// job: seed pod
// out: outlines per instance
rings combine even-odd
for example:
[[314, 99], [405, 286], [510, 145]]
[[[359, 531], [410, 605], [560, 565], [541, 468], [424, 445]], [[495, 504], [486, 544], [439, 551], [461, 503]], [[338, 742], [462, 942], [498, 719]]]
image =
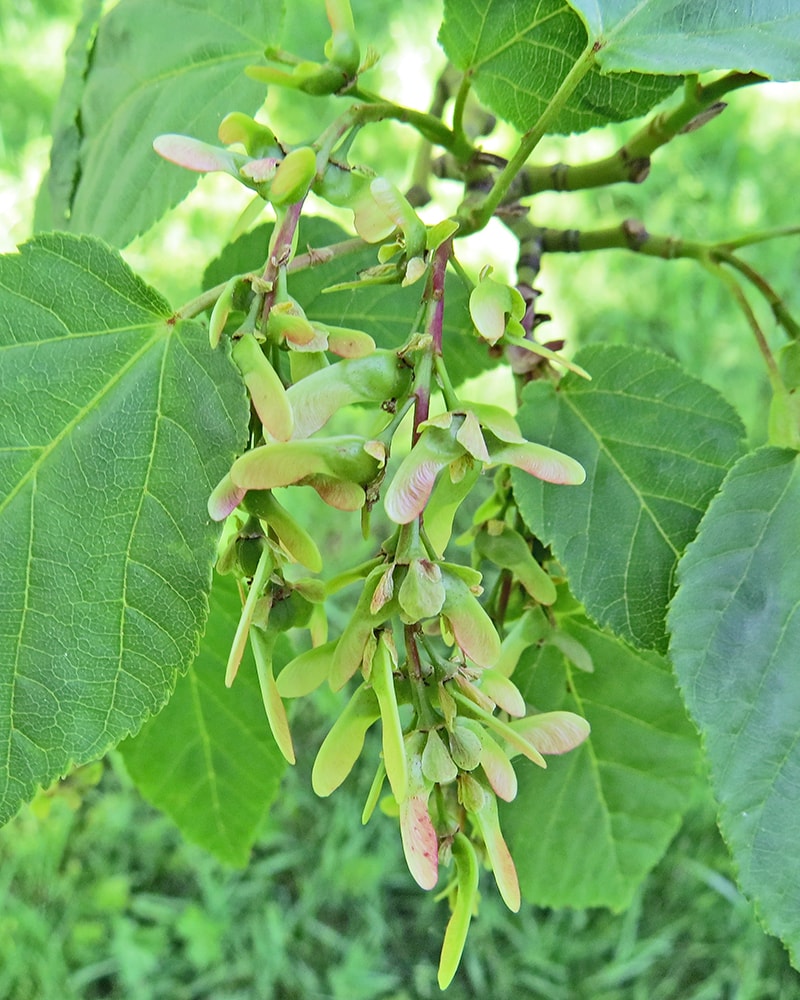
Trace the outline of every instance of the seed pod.
[[282, 546], [291, 558], [313, 572], [320, 572], [322, 568], [322, 557], [314, 540], [308, 533], [277, 500], [269, 490], [251, 490], [246, 495], [245, 507], [249, 512], [268, 524], [278, 538]]
[[584, 742], [590, 734], [591, 727], [585, 718], [574, 713], [566, 711], [554, 711], [531, 716], [509, 723], [514, 732], [538, 750], [541, 754], [556, 755], [566, 753]]
[[515, 623], [502, 642], [500, 655], [495, 664], [495, 670], [508, 678], [512, 675], [523, 652], [528, 648], [542, 639], [551, 627], [540, 608], [533, 608], [526, 611]]
[[339, 690], [355, 673], [360, 667], [366, 645], [374, 630], [386, 621], [392, 613], [394, 606], [392, 600], [383, 605], [373, 614], [370, 610], [371, 601], [384, 571], [382, 566], [378, 566], [369, 575], [365, 581], [360, 597], [338, 642], [331, 669], [329, 681], [332, 690]]
[[273, 629], [266, 632], [253, 626], [250, 630], [250, 641], [253, 652], [266, 715], [276, 743], [285, 759], [291, 764], [295, 764], [296, 759], [286, 712], [275, 682], [272, 664], [272, 655], [275, 642], [280, 633]]
[[475, 537], [475, 548], [478, 553], [501, 568], [510, 570], [530, 595], [541, 604], [550, 605], [555, 602], [557, 595], [556, 588], [551, 578], [533, 557], [528, 544], [520, 534], [502, 522], [493, 521], [488, 523]]
[[312, 787], [318, 796], [327, 797], [346, 779], [361, 753], [367, 731], [380, 716], [380, 709], [374, 692], [363, 683], [356, 690], [342, 713], [336, 721], [320, 747], [312, 771]]
[[228, 472], [211, 493], [207, 504], [209, 515], [214, 521], [221, 521], [228, 517], [243, 499], [247, 491], [235, 485]]
[[349, 0], [326, 0], [326, 11], [332, 30], [332, 36], [326, 43], [324, 49], [326, 57], [346, 71], [349, 75], [353, 76], [359, 71], [360, 52]]
[[364, 357], [344, 360], [310, 375], [289, 388], [287, 395], [293, 412], [296, 438], [306, 438], [321, 428], [338, 409], [354, 403], [380, 403], [404, 397], [409, 390], [413, 370], [398, 357], [395, 351], [377, 350]]
[[316, 154], [310, 146], [303, 146], [289, 152], [279, 166], [269, 189], [269, 200], [277, 207], [294, 203], [304, 198], [308, 191], [316, 173]]
[[254, 336], [250, 333], [245, 333], [233, 344], [232, 357], [241, 372], [252, 399], [253, 405], [266, 431], [279, 441], [287, 441], [292, 437], [293, 417], [291, 408], [286, 397], [286, 392], [278, 375], [263, 353]]
[[286, 664], [276, 679], [277, 688], [280, 695], [285, 698], [303, 697], [316, 689], [328, 678], [337, 641], [331, 641], [303, 652]]
[[310, 481], [311, 477], [318, 476], [362, 485], [371, 482], [379, 472], [380, 464], [364, 447], [369, 443], [353, 434], [323, 439], [270, 442], [247, 452], [235, 461], [231, 469], [231, 477], [235, 485], [247, 489], [267, 489]]
[[492, 621], [464, 581], [444, 564], [442, 570], [446, 594], [441, 613], [447, 621], [461, 650], [474, 662], [480, 666], [491, 666], [500, 654], [500, 641]]
[[496, 344], [506, 332], [507, 328], [521, 337], [526, 333], [519, 322], [525, 314], [526, 306], [521, 294], [516, 288], [496, 281], [490, 277], [491, 267], [482, 274], [480, 280], [470, 295], [469, 306], [471, 316], [479, 335], [491, 345]]
[[487, 795], [480, 783], [469, 773], [460, 773], [458, 780], [458, 800], [470, 814], [478, 814], [485, 806]]
[[381, 632], [372, 661], [369, 679], [378, 700], [381, 712], [383, 757], [386, 771], [395, 798], [399, 804], [405, 799], [408, 787], [408, 771], [401, 725], [394, 683], [393, 670], [394, 663], [385, 632]]
[[422, 433], [416, 443], [402, 461], [384, 496], [384, 507], [388, 516], [398, 524], [408, 524], [422, 513], [432, 492], [437, 475], [440, 471], [463, 455], [464, 449], [449, 431], [438, 427], [427, 427]]
[[249, 116], [241, 112], [231, 112], [223, 119], [218, 129], [218, 138], [226, 145], [231, 145], [238, 142], [244, 145], [249, 155], [257, 159], [269, 156], [277, 156], [283, 153], [274, 134], [269, 127], [258, 122]]
[[377, 204], [396, 226], [402, 230], [404, 237], [406, 254], [409, 259], [422, 256], [425, 250], [427, 233], [425, 226], [409, 202], [396, 187], [384, 178], [378, 177], [371, 182], [370, 191]]
[[475, 734], [481, 743], [480, 764], [493, 791], [503, 800], [508, 802], [513, 801], [516, 796], [518, 788], [517, 777], [509, 757], [500, 745], [477, 720], [462, 718], [461, 724]]
[[458, 968], [466, 941], [471, 919], [477, 905], [479, 878], [479, 868], [476, 854], [473, 845], [465, 835], [459, 832], [455, 835], [452, 846], [452, 852], [455, 864], [457, 885], [455, 902], [445, 932], [438, 970], [438, 985], [441, 990], [445, 990], [450, 984]]
[[153, 150], [163, 158], [175, 164], [198, 173], [217, 172], [226, 172], [240, 180], [239, 169], [248, 162], [248, 157], [220, 148], [190, 137], [176, 134], [165, 134], [155, 138], [153, 142]]
[[474, 813], [474, 817], [482, 836], [492, 868], [496, 883], [505, 904], [513, 912], [518, 912], [521, 904], [519, 884], [515, 866], [509, 850], [500, 829], [496, 798], [490, 793], [485, 793], [483, 807]]
[[489, 448], [491, 459], [490, 466], [506, 464], [514, 466], [544, 481], [561, 485], [581, 485], [585, 480], [586, 474], [582, 465], [571, 457], [546, 446], [526, 441], [522, 443], [505, 444], [498, 446], [490, 444]]
[[472, 490], [481, 474], [481, 465], [470, 461], [465, 473], [456, 483], [451, 474], [444, 473], [438, 477], [424, 511], [424, 523], [427, 536], [434, 549], [438, 553], [443, 554], [452, 535], [454, 518], [459, 507]]
[[383, 760], [380, 760], [378, 764], [374, 778], [367, 796], [361, 818], [362, 825], [366, 825], [369, 821], [380, 798], [386, 776], [386, 772]]
[[261, 598], [273, 568], [273, 560], [268, 548], [264, 547], [257, 567], [251, 582], [232, 644], [226, 668], [225, 683], [227, 687], [231, 686], [238, 670], [247, 640], [257, 603]]
[[438, 880], [438, 839], [428, 811], [428, 799], [433, 786], [424, 775], [422, 767], [422, 755], [426, 741], [425, 734], [416, 731], [405, 738], [408, 773], [408, 794], [400, 806], [400, 824], [402, 844], [407, 865], [416, 882], [425, 890], [434, 888]]
[[374, 339], [369, 335], [359, 330], [325, 324], [323, 329], [327, 332], [328, 350], [340, 357], [347, 359], [357, 359], [367, 357], [377, 349]]
[[228, 282], [214, 305], [209, 322], [209, 341], [212, 349], [217, 347], [232, 307], [235, 288], [240, 280], [237, 276]]
[[525, 715], [526, 709], [525, 700], [516, 685], [501, 673], [491, 668], [484, 668], [479, 679], [480, 688], [497, 706], [512, 716], [521, 717]]

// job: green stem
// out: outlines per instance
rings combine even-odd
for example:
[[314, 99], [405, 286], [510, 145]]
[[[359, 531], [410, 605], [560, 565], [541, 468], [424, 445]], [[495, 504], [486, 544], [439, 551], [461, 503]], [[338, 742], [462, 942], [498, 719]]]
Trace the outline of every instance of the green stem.
[[774, 239], [797, 235], [800, 235], [800, 226], [795, 225], [784, 227], [778, 227], [749, 234], [732, 240], [728, 240], [717, 244], [719, 250], [733, 251]]
[[644, 255], [668, 259], [689, 258], [706, 261], [713, 253], [714, 245], [673, 236], [651, 235], [640, 221], [630, 219], [614, 226], [596, 230], [564, 230], [534, 226], [526, 219], [507, 220], [508, 227], [521, 239], [536, 240], [542, 252], [555, 253], [580, 253], [611, 249], [624, 249]]
[[434, 144], [442, 147], [453, 153], [459, 161], [465, 162], [475, 153], [465, 136], [459, 136], [435, 115], [398, 105], [379, 96], [357, 88], [347, 94], [365, 103], [352, 106], [348, 113], [353, 116], [353, 123], [362, 124], [390, 119], [411, 125], [425, 138]]
[[[175, 312], [171, 318], [172, 322], [176, 322], [195, 317], [209, 308], [212, 307], [230, 281], [228, 278], [227, 280], [202, 293], [198, 296], [190, 300], [179, 308]], [[244, 274], [239, 277], [246, 277]]]
[[436, 355], [434, 359], [434, 365], [436, 374], [438, 378], [447, 410], [453, 411], [458, 410], [460, 406], [460, 402], [448, 374], [444, 360], [442, 355]]
[[471, 78], [465, 74], [462, 78], [455, 100], [453, 111], [453, 131], [456, 136], [465, 146], [469, 144], [464, 128], [464, 114], [466, 103], [471, 87]]
[[[286, 268], [287, 273], [293, 273], [325, 264], [336, 258], [359, 252], [369, 245], [363, 239], [356, 237], [320, 248], [311, 248], [307, 253], [294, 257]], [[213, 306], [231, 278], [203, 292], [180, 307], [172, 316], [173, 322], [193, 318]], [[246, 279], [254, 277], [253, 272], [245, 272], [231, 277]]]
[[512, 184], [533, 150], [546, 133], [580, 83], [593, 66], [596, 49], [596, 44], [590, 44], [572, 67], [534, 126], [524, 134], [516, 152], [499, 174], [491, 190], [479, 206], [471, 212], [461, 229], [460, 235], [465, 235], [482, 229], [505, 198]]
[[720, 264], [712, 260], [706, 260], [705, 265], [709, 271], [721, 280], [744, 315], [753, 333], [760, 352], [765, 362], [769, 379], [775, 393], [785, 393], [786, 390], [776, 362], [755, 314], [740, 285], [732, 275], [723, 269]]
[[287, 267], [287, 273], [293, 273], [325, 264], [337, 258], [359, 252], [369, 245], [364, 240], [358, 237], [354, 237], [322, 248], [310, 248], [307, 253], [294, 257]]
[[705, 86], [698, 85], [695, 76], [687, 79], [682, 103], [670, 111], [660, 112], [654, 116], [621, 147], [608, 157], [591, 163], [574, 165], [560, 163], [549, 166], [530, 166], [521, 173], [514, 194], [518, 197], [526, 197], [545, 190], [566, 191], [584, 190], [616, 183], [642, 183], [649, 174], [651, 157], [655, 150], [664, 145], [683, 132], [693, 131], [722, 111], [726, 105], [720, 101], [726, 93], [763, 81], [764, 77], [750, 73], [730, 73]]
[[[708, 243], [675, 237], [650, 234], [641, 222], [629, 219], [616, 226], [595, 230], [561, 230], [533, 226], [527, 219], [507, 220], [507, 225], [520, 239], [536, 241], [542, 252], [557, 253], [581, 253], [612, 249], [624, 249], [647, 256], [669, 260], [680, 259], [695, 259], [721, 277], [724, 273], [718, 264], [725, 263], [737, 270], [754, 285], [769, 305], [777, 322], [792, 339], [800, 339], [800, 325], [790, 313], [783, 299], [758, 271], [729, 251], [732, 246], [747, 245], [746, 239]], [[734, 280], [730, 287], [741, 307], [741, 289]], [[760, 233], [757, 243], [769, 238], [767, 233]], [[787, 230], [774, 231], [775, 236], [791, 234]], [[747, 312], [749, 326], [754, 326]]]
[[741, 273], [760, 293], [769, 305], [778, 324], [782, 327], [789, 337], [795, 340], [800, 340], [800, 326], [788, 310], [782, 298], [763, 276], [750, 265], [731, 253], [718, 253], [714, 255]]

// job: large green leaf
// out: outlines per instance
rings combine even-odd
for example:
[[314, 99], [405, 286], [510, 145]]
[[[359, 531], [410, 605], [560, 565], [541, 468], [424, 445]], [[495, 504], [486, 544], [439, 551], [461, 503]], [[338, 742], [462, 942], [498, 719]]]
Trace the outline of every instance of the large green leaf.
[[[233, 578], [215, 576], [211, 594], [209, 619], [198, 657], [185, 677], [181, 677], [166, 708], [143, 726], [138, 735], [120, 745], [127, 769], [145, 798], [173, 818], [186, 838], [206, 848], [227, 863], [244, 866], [266, 809], [275, 796], [286, 764], [269, 730], [251, 652], [247, 650], [234, 685], [229, 691], [223, 684], [230, 645], [241, 613], [241, 601]], [[276, 667], [288, 646], [283, 639], [276, 648]]]
[[620, 910], [629, 904], [636, 887], [665, 851], [695, 790], [700, 745], [688, 720], [667, 663], [656, 654], [638, 652], [607, 633], [597, 631], [580, 613], [559, 619], [565, 633], [582, 644], [592, 657], [594, 673], [577, 671], [552, 644], [545, 645], [513, 675], [528, 701], [543, 710], [572, 710], [588, 718], [592, 728], [588, 742], [562, 757], [549, 757], [546, 771], [523, 762], [519, 767], [520, 789], [516, 800], [505, 809], [503, 819], [525, 897], [539, 905], [580, 907], [605, 906]]
[[264, 46], [278, 39], [282, 10], [280, 2], [252, 3], [242, 0], [122, 0], [101, 20], [90, 60], [67, 75], [65, 113], [53, 152], [53, 225], [98, 235], [120, 247], [148, 228], [191, 190], [198, 176], [161, 160], [152, 149], [152, 140], [161, 133], [179, 132], [215, 142], [218, 123], [231, 110], [255, 111], [264, 99], [264, 87], [243, 75], [244, 66], [263, 59]]
[[742, 452], [743, 427], [735, 413], [716, 391], [687, 374], [668, 358], [649, 351], [621, 346], [593, 346], [581, 351], [576, 360], [594, 376], [591, 382], [570, 374], [556, 388], [547, 382], [532, 383], [526, 390], [519, 418], [525, 437], [561, 449], [581, 461], [587, 471], [587, 482], [580, 487], [553, 486], [514, 470], [514, 491], [521, 512], [532, 531], [551, 547], [568, 572], [571, 588], [592, 618], [634, 644], [665, 651], [667, 643], [664, 618], [674, 588], [673, 577], [677, 561], [725, 474]]
[[[440, 41], [452, 62], [461, 70], [470, 73], [476, 92], [485, 105], [523, 131], [531, 128], [550, 102], [564, 78], [581, 56], [587, 46], [587, 35], [580, 18], [564, 0], [534, 0], [522, 3], [511, 0], [445, 0], [444, 20], [440, 33]], [[571, 96], [566, 106], [550, 126], [550, 131], [566, 133], [582, 131], [609, 121], [621, 121], [643, 114], [674, 90], [678, 82], [673, 78], [632, 74], [610, 77], [593, 68]]]
[[179, 674], [191, 664], [205, 622], [217, 531], [206, 512], [206, 498], [243, 442], [248, 416], [241, 380], [224, 354], [211, 352], [201, 324], [172, 322], [170, 306], [135, 276], [115, 253], [93, 238], [50, 233], [22, 246], [20, 253], [0, 258], [0, 532], [4, 542], [0, 595], [0, 820], [6, 820], [36, 789], [76, 764], [99, 756], [163, 706]]
[[598, 44], [597, 61], [605, 71], [623, 72], [637, 70], [649, 73], [687, 73], [718, 69], [753, 71], [781, 80], [800, 79], [800, 8], [794, 0], [758, 0], [744, 4], [735, 0], [716, 0], [712, 3], [695, 0], [568, 0], [583, 18], [591, 37]]
[[[76, 182], [81, 141], [80, 104], [93, 51], [97, 28], [102, 14], [103, 0], [84, 0], [83, 11], [72, 40], [66, 54], [64, 81], [52, 118], [52, 130], [51, 169], [40, 187], [35, 207], [34, 231], [39, 232], [64, 227], [64, 206], [69, 204]], [[62, 217], [59, 227], [54, 226], [52, 209], [56, 204]]]
[[785, 941], [797, 962], [800, 957], [800, 871], [797, 864], [797, 836], [800, 820], [800, 456], [794, 451], [764, 448], [743, 458], [730, 472], [678, 568], [679, 587], [670, 611], [671, 653], [688, 708], [702, 735], [710, 763], [712, 784], [719, 803], [721, 828], [737, 863], [742, 889], [753, 898], [766, 926]]
[[[369, 333], [382, 348], [400, 347], [408, 338], [415, 322], [424, 288], [424, 280], [403, 289], [399, 284], [375, 285], [327, 293], [325, 289], [336, 284], [356, 280], [359, 271], [377, 264], [376, 247], [366, 245], [362, 249], [289, 276], [289, 292], [300, 302], [310, 318], [327, 324], [352, 327]], [[447, 276], [443, 334], [444, 354], [450, 376], [456, 385], [497, 364], [484, 343], [476, 335], [468, 310], [468, 291], [459, 279]], [[212, 287], [235, 274], [263, 268], [271, 227], [268, 223], [245, 234], [228, 247], [208, 267], [204, 276], [204, 287]], [[301, 220], [298, 242], [298, 252], [308, 247], [319, 249], [352, 237], [336, 224], [325, 219], [310, 217]]]

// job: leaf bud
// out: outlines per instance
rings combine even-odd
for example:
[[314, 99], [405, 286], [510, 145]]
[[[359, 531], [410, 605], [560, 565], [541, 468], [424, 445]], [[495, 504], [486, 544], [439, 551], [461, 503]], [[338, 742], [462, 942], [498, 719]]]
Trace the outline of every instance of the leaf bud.
[[490, 277], [491, 268], [487, 268], [481, 275], [480, 279], [470, 295], [469, 304], [470, 315], [480, 336], [491, 345], [496, 344], [508, 330], [523, 338], [525, 332], [519, 321], [523, 318], [526, 308], [523, 298], [516, 288], [496, 281]]
[[486, 802], [487, 794], [477, 780], [470, 773], [460, 773], [458, 779], [458, 800], [469, 813], [476, 814], [480, 812], [484, 807]]
[[461, 771], [472, 771], [480, 764], [481, 751], [481, 743], [477, 736], [470, 729], [457, 724], [449, 735], [450, 752], [454, 762]]
[[433, 783], [446, 784], [455, 780], [458, 774], [458, 769], [440, 736], [435, 729], [431, 729], [428, 733], [424, 751], [422, 757], [422, 768], [424, 776]]
[[441, 568], [438, 564], [427, 559], [414, 559], [409, 564], [403, 581], [399, 589], [398, 598], [403, 619], [408, 625], [438, 615], [442, 608], [445, 598], [445, 588], [442, 578]]

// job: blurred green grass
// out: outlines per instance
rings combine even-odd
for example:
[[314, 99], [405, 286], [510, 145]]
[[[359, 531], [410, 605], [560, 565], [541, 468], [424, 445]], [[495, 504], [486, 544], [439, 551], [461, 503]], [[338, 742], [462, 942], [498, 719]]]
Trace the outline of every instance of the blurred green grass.
[[[395, 822], [379, 814], [363, 829], [358, 818], [371, 776], [355, 775], [327, 802], [316, 800], [310, 790], [307, 759], [287, 775], [283, 791], [266, 822], [247, 870], [232, 872], [182, 840], [170, 822], [140, 800], [113, 754], [99, 777], [88, 768], [26, 810], [0, 834], [0, 994], [8, 1000], [93, 1000], [99, 998], [194, 1000], [425, 1000], [439, 996], [435, 972], [447, 906], [415, 887], [405, 868]], [[792, 1000], [800, 995], [800, 980], [778, 942], [765, 936], [733, 884], [730, 865], [714, 827], [711, 802], [697, 801], [678, 837], [624, 915], [602, 911], [545, 911], [525, 904], [517, 916], [505, 911], [488, 874], [483, 874], [480, 915], [474, 922], [465, 959], [447, 996], [452, 1000], [475, 998], [541, 1000]], [[321, 740], [326, 725], [322, 716], [307, 705], [293, 721], [307, 747]]]
[[[405, 869], [395, 824], [377, 815], [366, 829], [357, 822], [370, 776], [359, 772], [331, 799], [321, 803], [309, 792], [310, 748], [298, 768], [290, 771], [246, 871], [227, 871], [204, 852], [184, 843], [171, 823], [140, 800], [114, 755], [103, 765], [82, 769], [0, 831], [0, 996], [13, 1000], [248, 998], [375, 1000], [422, 1000], [439, 995], [435, 972], [447, 908], [416, 888]], [[627, 913], [543, 911], [527, 905], [516, 917], [505, 912], [487, 876], [480, 914], [472, 929], [467, 955], [447, 997], [579, 1000], [790, 1000], [800, 996], [800, 980], [778, 942], [765, 936], [734, 886], [731, 864], [715, 829], [711, 802], [701, 801]], [[536, 201], [537, 223], [592, 228], [628, 217], [641, 218], [652, 231], [721, 239], [748, 229], [796, 223], [797, 157], [789, 137], [800, 106], [797, 87], [737, 93], [721, 119], [657, 152], [648, 183], [577, 195], [549, 195]], [[741, 410], [754, 441], [763, 439], [767, 395], [761, 362], [746, 326], [720, 287], [689, 262], [665, 263], [610, 253], [545, 261], [541, 307], [554, 314], [546, 335], [567, 337], [571, 347], [597, 341], [641, 343], [662, 350], [717, 387]], [[60, 80], [60, 59], [79, 0], [0, 0], [0, 203], [9, 237], [26, 237], [37, 183], [46, 166], [48, 122]], [[127, 252], [129, 258], [176, 303], [198, 291], [204, 263], [222, 247], [240, 206], [230, 188], [210, 182]], [[800, 310], [796, 243], [789, 239], [747, 251], [796, 311]], [[552, 141], [540, 151], [542, 161], [604, 155], [632, 129], [623, 125], [605, 133]], [[326, 731], [327, 707], [321, 700], [294, 713], [299, 746], [314, 748]], [[385, 136], [361, 147], [363, 158], [402, 184], [405, 167], [389, 158], [390, 141]], [[414, 47], [404, 14], [380, 27], [384, 37], [402, 41], [407, 59]], [[386, 83], [400, 99], [403, 68], [389, 63]], [[294, 116], [298, 140], [314, 112], [308, 105]], [[273, 100], [275, 121], [286, 115], [286, 94]], [[773, 344], [783, 340], [761, 312]]]

